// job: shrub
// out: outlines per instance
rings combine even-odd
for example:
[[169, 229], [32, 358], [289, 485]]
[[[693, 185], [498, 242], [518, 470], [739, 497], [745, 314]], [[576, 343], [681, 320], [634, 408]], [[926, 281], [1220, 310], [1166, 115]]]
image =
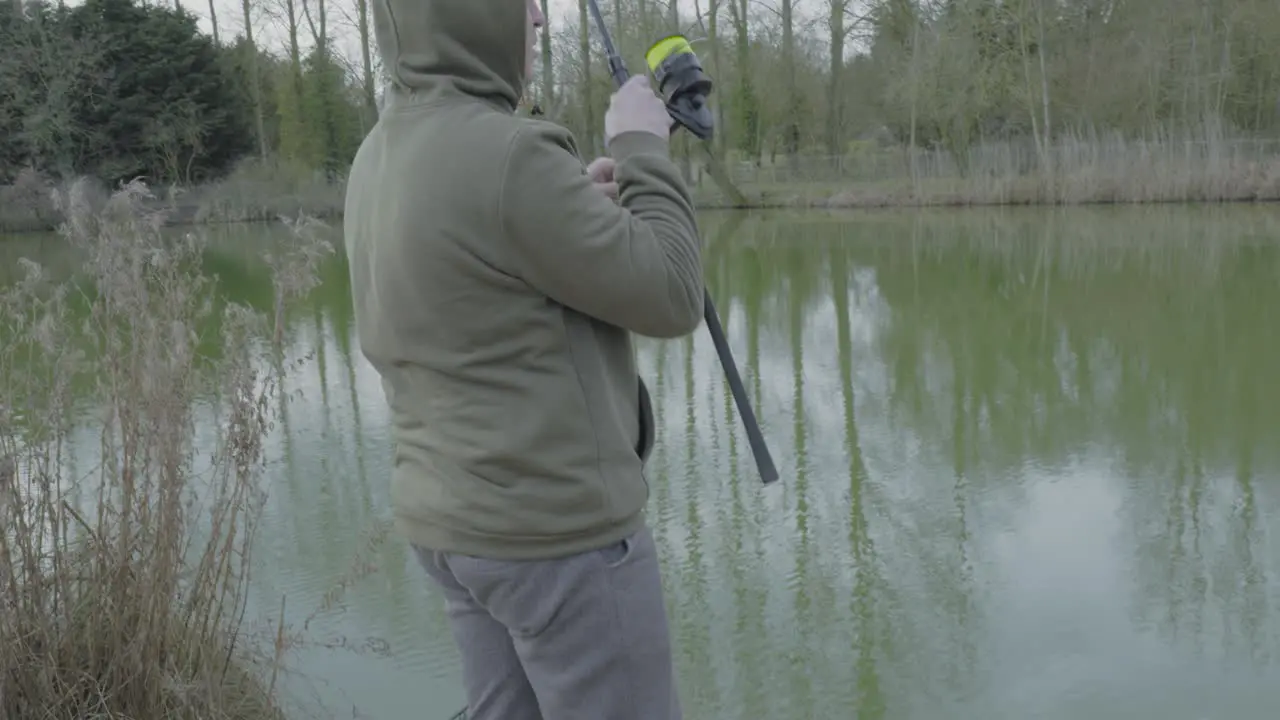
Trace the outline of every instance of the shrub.
[[[24, 280], [0, 292], [0, 718], [254, 719], [283, 717], [271, 677], [279, 653], [256, 651], [243, 623], [253, 538], [264, 491], [261, 480], [265, 439], [272, 425], [271, 401], [286, 366], [272, 360], [271, 320], [219, 298], [214, 281], [198, 272], [202, 242], [191, 233], [177, 240], [161, 234], [162, 216], [144, 210], [155, 200], [136, 182], [115, 193], [100, 214], [91, 212], [81, 183], [60, 196], [64, 236], [86, 259], [81, 277], [64, 282], [50, 282], [36, 264], [25, 261]], [[313, 252], [279, 253], [272, 269], [286, 279], [276, 301], [289, 303], [311, 286], [298, 278], [312, 271]], [[73, 433], [98, 439], [100, 462], [83, 477], [73, 474], [66, 460]], [[199, 416], [216, 420], [217, 438], [196, 454], [195, 424]], [[300, 224], [295, 235], [301, 248], [323, 243]]]

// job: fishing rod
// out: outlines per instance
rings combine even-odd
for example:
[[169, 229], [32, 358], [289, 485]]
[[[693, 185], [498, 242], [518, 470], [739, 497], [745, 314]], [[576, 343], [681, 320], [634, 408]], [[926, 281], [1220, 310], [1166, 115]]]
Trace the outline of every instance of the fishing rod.
[[[704, 72], [687, 39], [680, 35], [673, 35], [656, 42], [646, 54], [646, 62], [654, 76], [673, 122], [672, 133], [682, 126], [701, 141], [708, 141], [714, 133], [714, 117], [707, 102], [712, 86], [711, 80]], [[751, 405], [709, 291], [704, 292], [704, 318], [744, 426], [752, 453], [763, 483], [769, 484], [780, 478]], [[589, 7], [601, 36], [615, 86], [621, 87], [631, 76], [614, 45], [596, 0], [588, 0]]]

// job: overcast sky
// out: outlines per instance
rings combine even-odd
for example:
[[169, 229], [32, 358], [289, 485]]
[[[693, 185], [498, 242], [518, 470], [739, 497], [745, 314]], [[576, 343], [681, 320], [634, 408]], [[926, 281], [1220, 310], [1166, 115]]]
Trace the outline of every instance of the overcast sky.
[[[353, 58], [358, 57], [358, 47], [354, 37], [355, 0], [331, 0], [330, 22], [342, 27], [334, 27], [335, 36], [341, 36], [341, 50]], [[220, 32], [225, 41], [242, 32], [241, 5], [239, 0], [214, 0]], [[577, 0], [549, 0], [552, 28], [567, 16], [577, 19]], [[181, 0], [184, 7], [201, 18], [201, 24], [206, 33], [211, 31], [209, 0]], [[266, 42], [282, 43], [284, 34], [277, 27], [269, 33], [255, 27], [258, 35]], [[682, 12], [691, 17], [694, 7], [693, 0], [679, 0]], [[351, 18], [350, 27], [347, 27], [347, 17]], [[597, 0], [607, 5], [610, 0]], [[266, 0], [264, 4], [270, 4], [274, 0]]]
[[[355, 0], [329, 0], [331, 33], [338, 41], [340, 51], [352, 59], [359, 57], [355, 29]], [[217, 14], [221, 39], [226, 42], [243, 31], [242, 8], [240, 0], [212, 0]], [[270, 27], [271, 21], [260, 17], [255, 24], [255, 40], [270, 45], [273, 52], [281, 49], [285, 36], [280, 27]], [[212, 33], [209, 0], [180, 0], [184, 8], [201, 18], [201, 28], [207, 33]], [[576, 6], [576, 0], [550, 0], [552, 20], [562, 17], [567, 10]], [[280, 0], [255, 0], [255, 6], [284, 5]], [[166, 2], [170, 0], [152, 0], [156, 2]], [[299, 39], [305, 42], [310, 38]]]
[[[354, 32], [355, 0], [329, 0], [331, 32], [338, 42], [339, 50], [350, 59], [359, 58], [358, 47]], [[241, 9], [240, 0], [214, 0], [220, 32], [224, 43], [242, 32]], [[577, 0], [549, 0], [552, 29], [563, 22], [566, 16], [577, 19]], [[284, 36], [279, 27], [264, 27], [265, 20], [259, 20], [255, 26], [256, 37], [276, 52], [283, 46]], [[209, 0], [181, 0], [183, 6], [201, 18], [203, 30], [211, 32], [209, 19]], [[818, 9], [825, 11], [826, 0], [797, 0], [797, 15], [806, 17], [816, 14]], [[678, 0], [683, 18], [691, 19], [694, 12], [694, 0]], [[254, 0], [256, 5], [284, 4], [279, 0]], [[769, 0], [756, 0], [757, 7], [768, 7], [775, 4]], [[612, 0], [600, 0], [606, 8]], [[172, 0], [152, 0], [160, 3]]]
[[[353, 61], [359, 59], [359, 48], [355, 28], [355, 0], [330, 0], [330, 32], [342, 54]], [[225, 43], [243, 32], [241, 0], [212, 0], [217, 14], [221, 40]], [[264, 13], [259, 8], [255, 25], [255, 40], [275, 53], [283, 50], [285, 39], [281, 21], [272, 22], [263, 17]], [[566, 17], [576, 20], [579, 0], [549, 0], [552, 29], [563, 24]], [[200, 18], [202, 30], [211, 34], [209, 0], [179, 0], [186, 9]], [[798, 21], [826, 12], [828, 0], [795, 0]], [[696, 0], [678, 0], [684, 22], [692, 20]], [[274, 16], [283, 14], [274, 10], [275, 6], [283, 6], [283, 0], [253, 0], [255, 8], [272, 7]], [[757, 9], [774, 7], [776, 0], [752, 0]], [[305, 46], [310, 44], [305, 24], [300, 40]], [[598, 0], [606, 9], [613, 0]], [[174, 0], [148, 0], [157, 3], [170, 3]], [[79, 0], [68, 0], [68, 4], [77, 4]], [[666, 0], [657, 0], [658, 4], [665, 5]], [[863, 4], [855, 0], [854, 6]], [[705, 9], [706, 1], [700, 3]]]

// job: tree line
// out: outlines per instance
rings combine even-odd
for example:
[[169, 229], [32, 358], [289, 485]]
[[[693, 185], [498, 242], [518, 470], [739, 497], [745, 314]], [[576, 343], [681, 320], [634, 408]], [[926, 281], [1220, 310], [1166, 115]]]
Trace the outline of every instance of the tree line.
[[79, 5], [0, 0], [0, 119], [0, 182], [10, 182], [26, 168], [57, 179], [87, 174], [111, 183], [142, 177], [153, 183], [197, 184], [221, 177], [243, 158], [272, 159], [335, 175], [344, 173], [365, 131], [376, 119], [372, 79], [364, 86], [351, 82], [347, 61], [333, 50], [326, 8], [293, 0], [281, 0], [281, 14], [289, 42], [282, 52], [272, 52], [254, 42], [255, 0], [243, 2], [248, 31], [224, 43], [215, 20], [213, 36], [201, 32], [197, 17], [180, 4], [149, 4], [135, 0], [87, 0]]
[[[678, 4], [650, 0], [598, 0], [630, 65], [641, 68], [643, 50], [655, 39], [675, 30], [696, 39], [695, 49], [715, 81], [721, 149], [751, 160], [801, 153], [843, 154], [857, 141], [869, 139], [960, 154], [981, 142], [1020, 141], [1043, 147], [1066, 135], [1142, 137], [1196, 134], [1210, 129], [1231, 136], [1260, 136], [1280, 131], [1280, 18], [1274, 0], [798, 0], [687, 0]], [[579, 0], [579, 15], [551, 34], [552, 51], [543, 55], [541, 101], [559, 109], [562, 119], [580, 133], [594, 127], [607, 102], [610, 80], [585, 0]]]
[[[1063, 136], [1166, 137], [1211, 132], [1229, 136], [1266, 137], [1280, 131], [1280, 16], [1270, 0], [787, 0], [598, 0], [616, 41], [632, 69], [643, 68], [643, 52], [654, 40], [674, 31], [688, 35], [716, 85], [717, 151], [750, 162], [809, 154], [842, 155], [863, 144], [932, 149], [963, 159], [971, 148], [987, 142], [1017, 142], [1045, 150]], [[201, 33], [196, 16], [178, 0], [148, 4], [138, 0], [88, 0], [74, 7], [21, 0], [0, 1], [0, 183], [27, 167], [57, 176], [89, 173], [110, 181], [140, 176], [187, 185], [217, 178], [242, 158], [271, 159], [340, 177], [376, 115], [382, 74], [372, 42], [368, 0], [240, 0], [238, 18], [223, 18], [208, 0], [209, 34]], [[574, 131], [588, 153], [601, 153], [600, 125], [613, 86], [586, 0], [579, 0], [574, 13], [550, 16], [529, 103]], [[337, 49], [342, 38], [354, 39], [353, 58]], [[270, 48], [260, 38], [270, 33], [283, 38]]]

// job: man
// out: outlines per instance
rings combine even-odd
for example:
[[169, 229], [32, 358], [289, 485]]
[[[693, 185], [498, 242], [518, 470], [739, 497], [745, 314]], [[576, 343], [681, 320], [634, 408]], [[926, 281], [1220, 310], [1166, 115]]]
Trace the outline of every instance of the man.
[[656, 550], [643, 514], [649, 491], [644, 469], [656, 437], [649, 397], [638, 375], [630, 334], [669, 338], [691, 334], [702, 318], [704, 289], [694, 207], [668, 149], [669, 116], [643, 76], [634, 79], [613, 96], [603, 127], [610, 156], [584, 168], [571, 135], [560, 126], [514, 115], [532, 72], [536, 29], [544, 22], [535, 0], [374, 0], [373, 17], [379, 50], [391, 81], [385, 109], [358, 152], [350, 173], [344, 225], [361, 350], [381, 374], [396, 439], [392, 495], [396, 524], [443, 595], [461, 657], [471, 719], [480, 720], [677, 720], [681, 717]]

